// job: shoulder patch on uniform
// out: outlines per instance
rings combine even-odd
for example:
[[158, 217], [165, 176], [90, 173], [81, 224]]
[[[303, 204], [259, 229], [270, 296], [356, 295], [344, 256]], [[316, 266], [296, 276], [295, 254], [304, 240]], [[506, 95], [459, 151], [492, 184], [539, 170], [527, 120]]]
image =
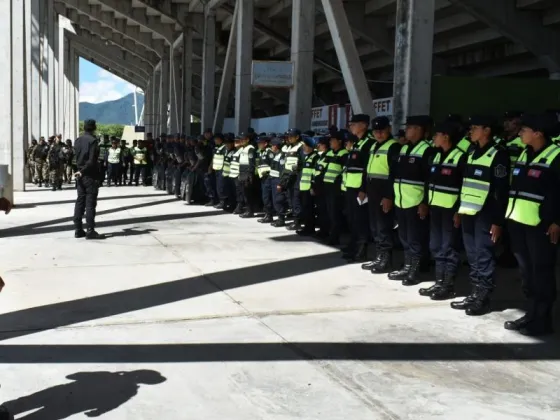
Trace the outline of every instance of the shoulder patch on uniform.
[[285, 164], [285, 159], [280, 159], [280, 164], [283, 165]]
[[249, 158], [253, 158], [254, 156], [254, 154], [251, 150], [248, 154]]
[[496, 178], [502, 178], [506, 177], [507, 173], [507, 169], [504, 165], [500, 164], [496, 166], [494, 172]]

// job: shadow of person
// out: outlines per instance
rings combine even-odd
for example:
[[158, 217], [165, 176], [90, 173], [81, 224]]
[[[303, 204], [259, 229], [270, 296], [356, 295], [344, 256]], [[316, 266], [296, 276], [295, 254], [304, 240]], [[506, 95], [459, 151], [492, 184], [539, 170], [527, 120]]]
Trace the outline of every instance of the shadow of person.
[[156, 230], [158, 229], [142, 229], [130, 228], [126, 228], [121, 231], [122, 232], [117, 232], [105, 234], [103, 235], [104, 239], [112, 238], [117, 237], [122, 237], [135, 236], [147, 234], [158, 231]]
[[166, 378], [156, 371], [150, 370], [138, 370], [127, 372], [80, 372], [65, 377], [74, 382], [55, 386], [21, 398], [4, 403], [12, 415], [16, 416], [34, 410], [38, 410], [19, 418], [29, 420], [58, 420], [65, 419], [75, 414], [83, 413], [88, 417], [98, 417], [119, 407], [138, 394], [139, 384], [155, 385], [165, 382]]

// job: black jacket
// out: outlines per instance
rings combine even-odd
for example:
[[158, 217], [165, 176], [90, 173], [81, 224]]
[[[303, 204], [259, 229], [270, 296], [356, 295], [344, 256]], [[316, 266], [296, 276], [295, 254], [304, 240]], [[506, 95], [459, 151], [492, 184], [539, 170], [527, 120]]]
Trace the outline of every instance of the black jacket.
[[88, 133], [85, 133], [77, 139], [74, 146], [74, 149], [76, 157], [76, 163], [78, 171], [82, 173], [82, 175], [95, 178], [99, 176], [98, 160], [100, 152], [98, 142], [92, 134]]

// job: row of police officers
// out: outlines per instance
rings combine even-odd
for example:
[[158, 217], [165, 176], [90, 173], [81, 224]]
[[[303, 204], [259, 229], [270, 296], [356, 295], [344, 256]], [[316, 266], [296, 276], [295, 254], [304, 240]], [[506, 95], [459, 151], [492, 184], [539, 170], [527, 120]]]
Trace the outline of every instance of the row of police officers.
[[[519, 319], [506, 322], [505, 328], [527, 335], [544, 335], [552, 332], [552, 307], [557, 295], [555, 275], [557, 245], [560, 235], [560, 156], [558, 120], [555, 114], [527, 115], [511, 112], [505, 115], [505, 135], [501, 139], [496, 136], [494, 120], [487, 116], [472, 116], [464, 127], [459, 117], [452, 115], [434, 127], [430, 116], [408, 116], [402, 140], [393, 138], [390, 121], [385, 117], [377, 117], [370, 123], [368, 115], [354, 115], [349, 124], [349, 132], [333, 131], [327, 136], [307, 136], [297, 129], [288, 130], [285, 138], [242, 134], [236, 137], [217, 135], [211, 168], [216, 190], [216, 207], [230, 210], [244, 218], [253, 217], [261, 201], [265, 215], [257, 221], [279, 227], [285, 226], [290, 212], [295, 221], [287, 227], [303, 236], [314, 235], [333, 247], [340, 244], [343, 225], [347, 225], [351, 237], [343, 250], [343, 257], [352, 262], [363, 262], [362, 268], [373, 273], [386, 273], [388, 278], [409, 286], [420, 284], [419, 272], [429, 270], [431, 259], [435, 260], [435, 283], [430, 287], [420, 289], [419, 293], [434, 300], [454, 298], [455, 281], [460, 265], [460, 250], [464, 247], [468, 261], [471, 292], [466, 298], [451, 303], [451, 307], [473, 316], [488, 313], [495, 281], [497, 243], [504, 242], [506, 257], [510, 250], [519, 267], [528, 304], [526, 314]], [[404, 263], [394, 268], [395, 226], [404, 251]], [[367, 247], [371, 237], [375, 244], [375, 259], [367, 262]]]

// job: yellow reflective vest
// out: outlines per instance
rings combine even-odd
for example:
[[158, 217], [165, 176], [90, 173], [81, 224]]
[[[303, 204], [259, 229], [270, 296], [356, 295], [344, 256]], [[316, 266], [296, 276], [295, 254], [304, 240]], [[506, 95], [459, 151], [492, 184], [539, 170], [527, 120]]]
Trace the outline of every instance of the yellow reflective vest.
[[112, 148], [112, 147], [108, 149], [108, 163], [113, 164], [117, 164], [120, 162], [121, 158], [121, 149], [119, 148]]
[[420, 205], [424, 198], [426, 181], [423, 172], [423, 163], [424, 155], [430, 148], [429, 142], [421, 139], [412, 149], [408, 155], [407, 153], [411, 145], [405, 144], [400, 150], [396, 176], [394, 184], [395, 204], [398, 208], [405, 209], [411, 208]]
[[147, 150], [148, 149], [144, 148], [135, 147], [133, 150], [134, 160], [134, 164], [137, 165], [146, 165], [147, 163], [147, 158], [146, 153], [147, 155]]
[[461, 190], [459, 213], [466, 215], [475, 215], [481, 211], [487, 199], [490, 189], [490, 184], [492, 175], [490, 169], [498, 151], [495, 145], [478, 158], [474, 159], [474, 154], [475, 150], [469, 154], [466, 168]]

